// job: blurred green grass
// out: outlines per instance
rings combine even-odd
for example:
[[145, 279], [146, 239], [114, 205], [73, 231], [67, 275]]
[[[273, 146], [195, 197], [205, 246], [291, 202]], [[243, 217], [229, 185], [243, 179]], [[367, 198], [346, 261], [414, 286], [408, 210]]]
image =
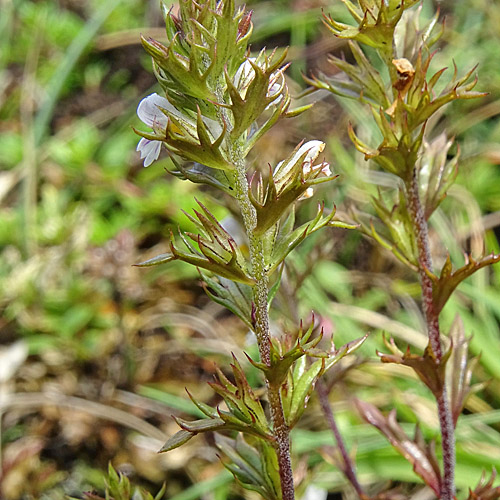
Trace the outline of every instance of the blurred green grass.
[[[190, 227], [181, 210], [191, 211], [195, 195], [221, 218], [228, 213], [209, 192], [166, 175], [167, 158], [145, 170], [135, 152], [137, 138], [130, 127], [141, 125], [134, 112], [140, 99], [155, 89], [149, 61], [140, 48], [138, 33], [161, 33], [161, 17], [157, 3], [136, 0], [101, 2], [3, 0], [0, 6], [0, 340], [6, 347], [21, 339], [29, 346], [29, 357], [4, 385], [8, 397], [1, 410], [4, 498], [60, 498], [103, 486], [103, 475], [110, 460], [152, 491], [166, 479], [169, 499], [251, 497], [231, 485], [209, 444], [201, 439], [166, 458], [155, 454], [157, 436], [143, 437], [107, 414], [60, 408], [54, 403], [16, 408], [16, 395], [54, 393], [102, 403], [103, 408], [120, 408], [170, 434], [176, 430], [169, 414], [189, 414], [183, 387], [205, 401], [214, 398], [205, 382], [212, 379], [213, 361], [225, 364], [232, 351], [251, 350], [243, 325], [205, 298], [195, 271], [179, 263], [145, 272], [130, 265], [165, 250], [171, 229]], [[395, 407], [410, 433], [419, 414], [426, 438], [438, 436], [431, 396], [407, 372], [379, 365], [374, 350], [383, 348], [381, 332], [420, 349], [424, 344], [415, 277], [404, 272], [384, 253], [354, 232], [325, 231], [296, 251], [290, 259], [287, 278], [276, 302], [275, 322], [290, 328], [314, 309], [338, 345], [371, 331], [371, 338], [362, 348], [363, 364], [352, 362], [331, 395], [348, 446], [356, 449], [361, 480], [374, 488], [392, 481], [415, 482], [411, 469], [374, 430], [364, 426], [349, 404], [351, 393], [387, 409]], [[462, 152], [458, 182], [433, 222], [436, 261], [444, 258], [437, 235], [451, 245], [451, 256], [458, 265], [464, 250], [499, 252], [500, 201], [499, 136], [500, 68], [497, 55], [500, 38], [500, 5], [482, 0], [438, 3], [446, 20], [446, 33], [433, 65], [452, 67], [453, 60], [462, 73], [478, 63], [479, 89], [490, 93], [485, 99], [450, 105], [434, 128], [455, 136]], [[499, 465], [500, 337], [500, 267], [480, 271], [460, 287], [442, 314], [445, 332], [460, 312], [474, 355], [482, 354], [473, 381], [489, 384], [470, 398], [457, 433], [460, 488], [476, 485], [482, 470]], [[319, 191], [330, 207], [334, 201], [341, 213], [353, 205], [367, 211], [367, 194], [385, 179], [375, 178], [346, 138], [347, 121], [365, 125], [364, 136], [372, 135], [364, 110], [351, 102], [318, 95], [316, 107], [306, 116], [284, 123], [259, 145], [260, 162], [275, 163], [303, 138], [319, 138], [327, 142], [326, 156], [340, 175], [333, 192]], [[304, 88], [300, 73], [324, 70], [327, 52], [347, 50], [320, 25], [321, 9], [346, 19], [341, 2], [247, 2], [254, 11], [254, 48], [290, 45], [290, 85], [296, 95]], [[324, 444], [332, 444], [314, 399], [294, 437], [294, 451], [307, 454], [310, 470], [307, 480], [349, 495], [342, 475], [322, 458]], [[302, 214], [315, 210], [314, 200], [303, 204]], [[424, 15], [431, 15], [435, 4], [424, 2]]]

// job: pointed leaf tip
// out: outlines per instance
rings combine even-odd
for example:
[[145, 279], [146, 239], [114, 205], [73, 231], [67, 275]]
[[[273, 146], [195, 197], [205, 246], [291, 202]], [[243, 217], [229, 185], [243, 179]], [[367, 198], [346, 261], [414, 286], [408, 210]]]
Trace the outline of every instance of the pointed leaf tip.
[[167, 452], [172, 450], [181, 446], [190, 440], [195, 434], [191, 432], [184, 430], [180, 430], [169, 439], [167, 441], [158, 452], [159, 453]]

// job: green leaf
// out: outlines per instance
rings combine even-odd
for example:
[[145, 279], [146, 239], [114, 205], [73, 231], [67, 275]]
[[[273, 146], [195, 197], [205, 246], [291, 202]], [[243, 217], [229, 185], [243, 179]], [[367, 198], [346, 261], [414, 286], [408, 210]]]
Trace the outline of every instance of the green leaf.
[[205, 283], [204, 288], [208, 296], [215, 302], [227, 308], [237, 316], [250, 328], [252, 328], [251, 312], [252, 306], [252, 289], [250, 286], [221, 277], [210, 277], [207, 272], [199, 271]]
[[303, 365], [300, 363], [295, 372], [295, 369], [292, 377], [293, 382], [293, 386], [291, 390], [291, 397], [288, 407], [289, 405], [288, 415], [286, 415], [288, 427], [292, 428], [297, 422], [307, 406], [307, 402], [311, 394], [314, 389], [314, 385], [317, 379], [324, 369], [324, 360], [318, 360], [307, 370], [303, 371]]
[[136, 267], [149, 267], [158, 265], [170, 262], [176, 259], [176, 257], [171, 253], [164, 253], [166, 254], [161, 254], [146, 261], [136, 264], [133, 265]]
[[224, 426], [224, 421], [219, 418], [215, 418], [201, 419], [193, 421], [189, 421], [182, 419], [178, 417], [173, 417], [177, 423], [182, 429], [191, 433], [195, 434], [203, 432], [212, 431], [216, 430]]
[[290, 252], [294, 249], [308, 236], [314, 232], [324, 227], [339, 227], [352, 228], [357, 227], [334, 220], [335, 212], [335, 206], [329, 215], [323, 216], [324, 210], [324, 204], [318, 204], [318, 209], [315, 218], [309, 222], [304, 224], [290, 232], [291, 225], [293, 224], [294, 218], [289, 216], [284, 225], [280, 230], [277, 236], [270, 262], [270, 274], [282, 263]]
[[191, 432], [184, 430], [180, 430], [170, 438], [166, 442], [159, 451], [159, 453], [163, 452], [167, 452], [179, 447], [189, 441], [195, 434]]
[[259, 492], [264, 498], [272, 500], [279, 500], [281, 491], [276, 453], [273, 447], [264, 441], [258, 439], [255, 447], [248, 444], [240, 434], [234, 439], [226, 437], [216, 434], [216, 445], [231, 461], [231, 463], [223, 462], [224, 466], [233, 474], [237, 482], [247, 489]]

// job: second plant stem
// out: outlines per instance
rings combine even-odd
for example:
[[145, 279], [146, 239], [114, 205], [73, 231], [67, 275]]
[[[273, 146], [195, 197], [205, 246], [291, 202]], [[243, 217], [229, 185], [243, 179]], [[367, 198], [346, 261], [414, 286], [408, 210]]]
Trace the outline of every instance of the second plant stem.
[[[264, 236], [254, 234], [257, 221], [256, 211], [249, 198], [248, 193], [249, 188], [246, 173], [245, 162], [240, 149], [236, 145], [232, 152], [233, 161], [236, 166], [235, 179], [236, 193], [249, 242], [252, 272], [255, 283], [253, 290], [253, 301], [254, 307], [253, 316], [254, 329], [257, 339], [261, 361], [270, 367], [271, 361], [270, 351], [271, 343], [268, 308], [269, 281], [266, 268], [263, 240]], [[280, 386], [266, 379], [267, 391], [275, 441], [275, 447], [278, 459], [280, 480], [283, 500], [294, 500], [294, 487], [290, 451], [289, 429], [284, 414]]]
[[[423, 308], [428, 332], [429, 342], [437, 363], [441, 363], [443, 355], [440, 340], [439, 318], [433, 302], [433, 287], [431, 279], [428, 273], [432, 271], [432, 264], [428, 234], [428, 226], [424, 214], [419, 194], [418, 171], [414, 167], [411, 179], [407, 184], [408, 206], [416, 236], [419, 258], [419, 275], [421, 280]], [[454, 478], [455, 460], [455, 446], [453, 421], [445, 385], [441, 393], [437, 398], [438, 415], [441, 429], [443, 460], [443, 477], [440, 496], [441, 500], [453, 500], [455, 492]]]
[[318, 394], [321, 407], [327, 422], [333, 434], [339, 451], [343, 461], [342, 471], [347, 479], [352, 485], [360, 499], [367, 499], [368, 497], [364, 492], [357, 478], [354, 465], [349, 455], [341, 435], [334, 416], [333, 411], [330, 405], [328, 397], [328, 392], [326, 385], [321, 378], [316, 382], [316, 390]]

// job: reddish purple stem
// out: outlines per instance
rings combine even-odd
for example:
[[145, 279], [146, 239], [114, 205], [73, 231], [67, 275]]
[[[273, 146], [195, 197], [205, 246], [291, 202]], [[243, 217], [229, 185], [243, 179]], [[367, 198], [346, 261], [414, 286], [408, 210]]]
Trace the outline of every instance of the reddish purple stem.
[[[407, 184], [408, 206], [416, 234], [419, 258], [419, 275], [421, 280], [423, 308], [427, 326], [429, 341], [438, 363], [442, 361], [442, 350], [440, 340], [439, 318], [433, 302], [433, 288], [432, 281], [428, 274], [432, 269], [432, 264], [428, 234], [428, 227], [421, 204], [418, 186], [418, 173], [415, 167], [411, 181]], [[445, 387], [437, 399], [438, 415], [441, 429], [443, 460], [443, 477], [441, 485], [441, 500], [453, 500], [455, 492], [454, 476], [455, 464], [455, 447], [454, 428], [452, 416]]]
[[323, 380], [317, 380], [316, 388], [319, 398], [320, 404], [329, 426], [335, 438], [337, 446], [344, 462], [344, 466], [342, 471], [347, 479], [352, 485], [360, 498], [364, 499], [369, 497], [364, 492], [357, 478], [353, 463], [348, 453], [335, 420], [333, 412], [328, 399], [328, 392]]

